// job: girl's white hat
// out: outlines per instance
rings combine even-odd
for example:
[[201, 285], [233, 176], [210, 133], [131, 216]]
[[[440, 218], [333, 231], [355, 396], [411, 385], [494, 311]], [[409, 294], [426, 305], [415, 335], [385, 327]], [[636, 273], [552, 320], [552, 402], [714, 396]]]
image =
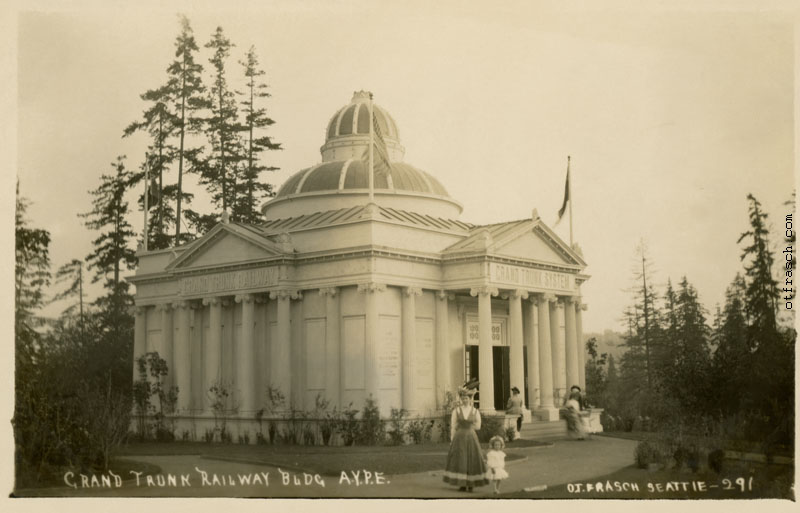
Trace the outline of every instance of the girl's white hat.
[[494, 448], [494, 443], [496, 442], [500, 442], [500, 447], [502, 450], [505, 446], [505, 442], [504, 439], [500, 436], [499, 435], [495, 435], [490, 439], [489, 444], [489, 448], [492, 449]]

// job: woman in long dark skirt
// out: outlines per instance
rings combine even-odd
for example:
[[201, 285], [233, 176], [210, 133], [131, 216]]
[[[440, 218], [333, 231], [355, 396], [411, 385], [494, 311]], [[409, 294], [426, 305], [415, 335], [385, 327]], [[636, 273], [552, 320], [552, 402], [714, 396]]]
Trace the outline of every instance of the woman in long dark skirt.
[[472, 404], [472, 396], [475, 391], [462, 388], [459, 392], [461, 404], [454, 409], [451, 416], [451, 442], [443, 478], [444, 482], [458, 487], [462, 491], [472, 491], [473, 487], [483, 486], [490, 483], [487, 466], [482, 453], [476, 431], [480, 429], [481, 422], [480, 413]]

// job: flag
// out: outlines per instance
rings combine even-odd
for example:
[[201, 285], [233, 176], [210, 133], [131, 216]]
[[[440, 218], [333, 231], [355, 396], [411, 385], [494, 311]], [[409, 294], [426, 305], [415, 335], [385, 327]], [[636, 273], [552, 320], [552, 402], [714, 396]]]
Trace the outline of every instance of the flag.
[[150, 181], [148, 188], [148, 203], [151, 207], [159, 202], [160, 198], [160, 191], [155, 175]]
[[569, 182], [570, 178], [569, 161], [568, 159], [567, 175], [566, 178], [564, 198], [563, 201], [562, 206], [558, 212], [558, 218], [556, 223], [560, 222], [566, 210], [568, 201], [570, 201], [570, 186]]
[[[373, 142], [374, 146], [374, 170], [377, 175], [390, 176], [392, 171], [392, 166], [385, 141], [382, 136], [376, 116], [375, 117], [374, 112], [372, 117], [374, 138]], [[361, 157], [367, 167], [369, 166], [369, 145]]]

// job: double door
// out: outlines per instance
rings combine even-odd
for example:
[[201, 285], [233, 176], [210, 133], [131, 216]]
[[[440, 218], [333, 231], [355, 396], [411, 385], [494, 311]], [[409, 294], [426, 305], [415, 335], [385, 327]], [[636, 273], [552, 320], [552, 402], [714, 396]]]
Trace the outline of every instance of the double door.
[[[496, 346], [492, 346], [494, 395], [493, 400], [493, 406], [495, 410], [505, 410], [507, 402], [511, 394], [510, 371], [510, 348], [506, 346]], [[479, 347], [475, 345], [467, 345], [465, 352], [465, 376], [467, 381], [473, 378], [481, 379], [479, 373]], [[523, 347], [524, 382], [522, 386], [525, 394], [525, 405], [530, 404], [528, 400], [528, 390], [527, 347]], [[475, 400], [476, 407], [482, 407], [480, 395], [476, 393]]]

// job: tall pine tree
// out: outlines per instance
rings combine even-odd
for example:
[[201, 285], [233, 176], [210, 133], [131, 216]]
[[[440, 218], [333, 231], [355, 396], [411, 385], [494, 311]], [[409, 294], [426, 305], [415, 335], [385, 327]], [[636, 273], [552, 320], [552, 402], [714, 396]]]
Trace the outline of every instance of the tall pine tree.
[[243, 67], [246, 80], [246, 89], [239, 95], [242, 96], [241, 104], [244, 115], [244, 122], [241, 127], [245, 134], [245, 161], [241, 178], [237, 184], [241, 192], [237, 195], [238, 200], [234, 208], [234, 219], [246, 223], [255, 224], [261, 221], [260, 204], [265, 198], [274, 195], [273, 185], [262, 179], [262, 173], [275, 171], [280, 168], [263, 163], [265, 152], [282, 149], [281, 144], [273, 141], [271, 137], [263, 132], [275, 122], [269, 116], [261, 101], [271, 96], [267, 91], [268, 87], [262, 78], [266, 73], [259, 66], [259, 61], [253, 46], [246, 53], [246, 59], [239, 62]]
[[203, 148], [197, 147], [190, 149], [186, 148], [186, 136], [202, 129], [202, 121], [195, 114], [209, 105], [205, 95], [205, 88], [202, 82], [202, 65], [195, 62], [194, 56], [198, 49], [189, 20], [183, 15], [181, 21], [181, 31], [175, 42], [175, 60], [168, 68], [168, 80], [167, 87], [173, 106], [175, 130], [178, 141], [178, 169], [175, 223], [175, 244], [178, 245], [189, 240], [188, 236], [181, 236], [183, 200], [183, 182], [185, 163], [189, 162], [196, 166]]
[[[143, 119], [132, 123], [124, 130], [123, 137], [128, 137], [138, 131], [145, 131], [151, 138], [143, 167], [148, 166], [150, 170], [150, 177], [155, 179], [157, 193], [153, 196], [158, 200], [149, 204], [151, 220], [148, 249], [162, 249], [171, 246], [172, 238], [168, 233], [175, 218], [174, 210], [169, 206], [168, 201], [178, 199], [175, 195], [169, 196], [165, 194], [165, 175], [176, 155], [178, 149], [170, 142], [174, 136], [178, 120], [170, 109], [171, 98], [170, 90], [166, 85], [146, 92], [141, 95], [142, 100], [149, 102], [150, 106], [143, 114]], [[144, 179], [145, 173], [143, 171], [133, 177], [133, 183]]]
[[16, 189], [15, 238], [15, 323], [17, 336], [23, 333], [31, 334], [36, 327], [42, 324], [42, 320], [34, 313], [44, 305], [44, 290], [50, 283], [50, 267], [49, 252], [50, 234], [47, 230], [30, 227], [25, 216], [29, 202], [19, 195], [19, 182]]
[[131, 182], [131, 174], [124, 166], [124, 156], [119, 156], [113, 165], [114, 174], [103, 174], [98, 188], [90, 192], [94, 197], [92, 211], [79, 215], [85, 219], [85, 224], [89, 229], [101, 231], [100, 235], [93, 241], [94, 250], [86, 259], [89, 270], [96, 270], [92, 283], [105, 279], [106, 296], [98, 300], [98, 304], [107, 308], [119, 309], [130, 303], [127, 283], [121, 280], [121, 269], [133, 270], [137, 262], [135, 251], [129, 246], [136, 235], [127, 220], [129, 209], [125, 194]]

